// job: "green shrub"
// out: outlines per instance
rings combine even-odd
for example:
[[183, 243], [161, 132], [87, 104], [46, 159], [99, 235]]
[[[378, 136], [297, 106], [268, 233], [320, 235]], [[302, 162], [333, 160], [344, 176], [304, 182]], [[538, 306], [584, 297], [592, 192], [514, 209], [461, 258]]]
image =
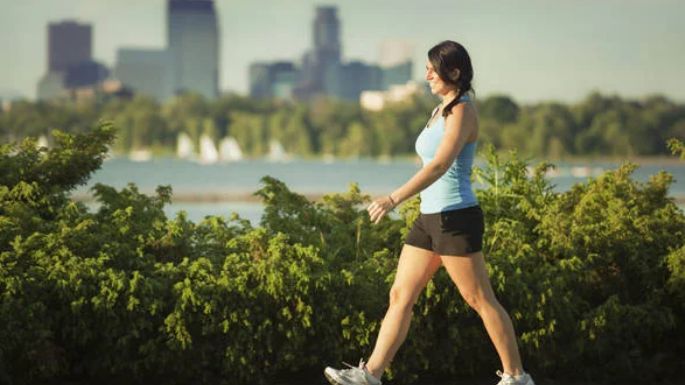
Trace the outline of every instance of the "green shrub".
[[[403, 238], [418, 214], [418, 198], [402, 205], [399, 219], [387, 218], [372, 226], [364, 207], [371, 200], [353, 184], [347, 193], [327, 195], [321, 202], [311, 202], [266, 175], [258, 194], [266, 208], [257, 228], [241, 217], [208, 217], [199, 223], [189, 221], [184, 212], [167, 219], [162, 208], [172, 200], [171, 187], [161, 186], [153, 196], [142, 195], [133, 184], [119, 190], [99, 184], [92, 189], [101, 206], [94, 213], [70, 199], [68, 193], [99, 167], [114, 132], [110, 125], [102, 124], [87, 134], [72, 136], [57, 133], [58, 146], [50, 150], [36, 150], [34, 141], [0, 147], [0, 382], [20, 384], [63, 379], [90, 381], [117, 378], [140, 382], [193, 383], [269, 383], [282, 376], [298, 372], [319, 377], [322, 366], [370, 354], [386, 305]], [[487, 187], [477, 192], [487, 220], [485, 252], [494, 289], [515, 323], [526, 368], [536, 373], [608, 380], [627, 378], [676, 378], [685, 354], [685, 218], [667, 194], [673, 178], [662, 172], [643, 184], [630, 178], [635, 166], [630, 163], [557, 194], [543, 175], [551, 165], [538, 165], [529, 176], [527, 164], [514, 155], [505, 161], [486, 148], [487, 165], [475, 173]], [[396, 383], [409, 383], [428, 371], [441, 378], [488, 372], [500, 364], [478, 316], [465, 304], [445, 273], [439, 272], [419, 299], [409, 337], [388, 373]]]

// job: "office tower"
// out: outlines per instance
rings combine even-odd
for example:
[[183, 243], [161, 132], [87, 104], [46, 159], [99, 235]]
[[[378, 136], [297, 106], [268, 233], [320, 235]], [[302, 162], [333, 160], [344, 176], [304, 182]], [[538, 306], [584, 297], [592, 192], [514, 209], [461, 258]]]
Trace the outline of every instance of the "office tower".
[[92, 60], [87, 60], [69, 66], [64, 74], [64, 86], [69, 89], [84, 87], [88, 87], [102, 82], [107, 79], [110, 73], [109, 69], [100, 63]]
[[250, 96], [254, 98], [268, 98], [291, 99], [293, 96], [293, 91], [298, 78], [299, 73], [293, 63], [282, 61], [284, 62], [266, 63], [254, 63], [250, 65]]
[[271, 65], [271, 88], [272, 96], [278, 99], [289, 99], [293, 98], [295, 85], [299, 75], [299, 73], [295, 66], [292, 62], [276, 62]]
[[103, 65], [92, 59], [92, 27], [88, 24], [83, 24], [73, 21], [64, 21], [57, 23], [49, 23], [48, 28], [48, 66], [46, 74], [40, 80], [38, 86], [38, 98], [43, 100], [66, 95], [65, 91], [72, 91], [76, 89], [92, 87], [102, 83], [109, 75], [109, 70]]
[[351, 101], [355, 101], [359, 100], [361, 92], [367, 90], [381, 90], [382, 84], [382, 71], [380, 67], [376, 65], [371, 65], [358, 61], [354, 61], [344, 64], [340, 64], [335, 67], [329, 67], [324, 76], [324, 83], [327, 95], [340, 99]]
[[219, 73], [219, 37], [218, 24], [213, 0], [168, 0], [168, 47], [172, 66], [174, 93], [193, 92], [198, 93], [208, 98], [214, 98], [218, 96]]
[[48, 29], [48, 72], [65, 72], [70, 66], [91, 60], [92, 50], [92, 27], [87, 24], [80, 24], [74, 21], [66, 21], [59, 23], [50, 23]]
[[64, 83], [64, 79], [65, 75], [61, 72], [48, 72], [41, 77], [37, 86], [37, 95], [39, 100], [46, 100], [54, 98], [61, 96], [66, 89]]
[[168, 50], [152, 49], [126, 48], [118, 49], [115, 70], [114, 69], [115, 77], [123, 83], [125, 87], [139, 93], [152, 97], [159, 102], [163, 102], [174, 96], [174, 88], [172, 67], [169, 59], [170, 55]]
[[402, 85], [410, 82], [412, 78], [412, 74], [413, 66], [411, 61], [407, 61], [409, 62], [402, 63], [389, 67], [381, 67], [382, 75], [382, 84], [381, 88], [385, 90], [389, 89], [394, 85]]
[[92, 27], [87, 24], [83, 24], [73, 21], [64, 21], [57, 23], [48, 23], [47, 35], [47, 56], [48, 60], [46, 73], [41, 78], [37, 86], [38, 99], [43, 100], [50, 99], [62, 95], [67, 89], [66, 81], [69, 73], [69, 79], [80, 85], [80, 80], [76, 71], [77, 66], [87, 62], [91, 62], [92, 48]]
[[250, 96], [257, 99], [268, 98], [271, 96], [270, 64], [266, 63], [252, 63], [249, 68]]
[[318, 6], [316, 9], [316, 15], [313, 24], [313, 47], [311, 51], [306, 53], [303, 58], [302, 69], [302, 76], [295, 92], [299, 99], [309, 99], [318, 94], [328, 94], [329, 92], [325, 88], [325, 80], [326, 74], [337, 70], [340, 66], [341, 61], [340, 24], [337, 15], [337, 8], [332, 6]]
[[313, 33], [314, 51], [316, 59], [319, 65], [323, 66], [339, 64], [341, 59], [340, 30], [340, 25], [337, 16], [337, 8], [330, 6], [320, 6], [316, 8], [316, 15], [313, 26]]

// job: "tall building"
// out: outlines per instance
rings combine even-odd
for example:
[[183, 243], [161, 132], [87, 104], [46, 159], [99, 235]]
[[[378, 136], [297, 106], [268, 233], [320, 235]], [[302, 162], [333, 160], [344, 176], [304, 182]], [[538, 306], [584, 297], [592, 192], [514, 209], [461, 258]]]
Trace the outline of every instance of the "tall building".
[[292, 99], [294, 95], [294, 89], [300, 73], [292, 62], [275, 62], [271, 68], [271, 74], [272, 96], [278, 99]]
[[250, 95], [252, 98], [261, 99], [271, 97], [271, 87], [270, 64], [258, 62], [259, 63], [252, 63], [249, 68]]
[[392, 86], [397, 85], [401, 85], [405, 84], [411, 80], [412, 76], [412, 61], [408, 61], [403, 63], [397, 64], [393, 66], [387, 67], [381, 67], [382, 75], [382, 83], [381, 88], [384, 90], [389, 90]]
[[92, 27], [88, 24], [80, 24], [74, 21], [66, 21], [58, 23], [50, 23], [48, 29], [48, 72], [66, 72], [70, 66], [91, 60], [92, 56]]
[[164, 102], [174, 95], [174, 87], [172, 67], [169, 58], [169, 51], [165, 49], [153, 49], [123, 48], [118, 50], [115, 69], [114, 68], [115, 77], [123, 83], [125, 87], [134, 91], [154, 98], [159, 102]]
[[341, 60], [340, 25], [337, 15], [337, 8], [330, 6], [320, 6], [316, 8], [316, 15], [313, 26], [313, 35], [314, 51], [318, 64], [323, 66], [339, 64]]
[[175, 93], [186, 92], [195, 92], [211, 99], [217, 97], [219, 81], [219, 37], [218, 24], [213, 0], [168, 0], [168, 46], [172, 68], [173, 78], [173, 88]]
[[102, 64], [92, 60], [87, 60], [76, 64], [70, 65], [65, 72], [64, 83], [65, 87], [71, 89], [73, 88], [86, 87], [101, 83], [108, 78], [110, 73], [109, 69]]
[[342, 50], [340, 40], [340, 24], [337, 14], [337, 8], [333, 6], [318, 6], [316, 9], [316, 15], [313, 24], [313, 46], [312, 50], [304, 55], [303, 60], [303, 65], [302, 76], [296, 91], [297, 96], [302, 99], [309, 99], [318, 94], [328, 94], [328, 90], [325, 89], [325, 83], [326, 74], [336, 70], [340, 67]]
[[48, 55], [47, 72], [38, 83], [38, 98], [43, 100], [63, 96], [66, 91], [78, 88], [97, 86], [109, 76], [109, 70], [103, 65], [92, 59], [92, 26], [88, 24], [83, 24], [73, 21], [64, 21], [57, 23], [49, 23], [48, 28]]
[[385, 95], [380, 91], [391, 91], [411, 80], [413, 47], [411, 43], [403, 40], [386, 40], [381, 44], [379, 65], [365, 63], [358, 61], [342, 62], [342, 46], [340, 38], [340, 23], [337, 13], [337, 8], [333, 6], [318, 6], [312, 26], [312, 47], [302, 57], [300, 69], [287, 62], [273, 63], [258, 62], [250, 65], [250, 96], [257, 98], [275, 97], [280, 98], [293, 98], [307, 101], [319, 96], [323, 96], [352, 101], [360, 100], [361, 94], [365, 91], [376, 91], [380, 95]]
[[251, 64], [249, 76], [250, 78], [250, 96], [254, 98], [267, 98], [292, 99], [295, 85], [298, 79], [298, 71], [293, 63], [282, 61], [283, 62], [265, 63], [260, 62]]
[[344, 100], [353, 101], [359, 100], [362, 91], [369, 90], [381, 90], [382, 87], [383, 73], [380, 67], [376, 65], [371, 65], [358, 61], [354, 61], [343, 64], [328, 69], [325, 75], [325, 88], [328, 95]]
[[48, 72], [44, 75], [43, 75], [39, 81], [37, 88], [37, 95], [39, 100], [45, 100], [52, 99], [58, 97], [63, 94], [66, 90], [64, 82], [65, 74], [62, 72]]

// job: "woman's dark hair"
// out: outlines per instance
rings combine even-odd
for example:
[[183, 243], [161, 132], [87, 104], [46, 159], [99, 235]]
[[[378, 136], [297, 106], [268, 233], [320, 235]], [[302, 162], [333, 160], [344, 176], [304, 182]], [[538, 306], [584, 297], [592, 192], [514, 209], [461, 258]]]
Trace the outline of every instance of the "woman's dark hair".
[[436, 45], [428, 51], [428, 58], [441, 80], [448, 84], [455, 86], [459, 90], [456, 98], [449, 103], [443, 110], [442, 117], [447, 117], [451, 112], [452, 107], [459, 103], [459, 99], [468, 92], [473, 90], [471, 83], [473, 78], [473, 70], [469, 54], [462, 45], [454, 41], [446, 40]]

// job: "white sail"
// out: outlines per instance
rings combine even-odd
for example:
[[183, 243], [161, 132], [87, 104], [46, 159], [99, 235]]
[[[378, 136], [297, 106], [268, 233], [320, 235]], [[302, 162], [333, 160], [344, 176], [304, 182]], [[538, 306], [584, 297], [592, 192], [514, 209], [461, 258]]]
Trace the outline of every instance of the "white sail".
[[275, 140], [271, 140], [269, 148], [268, 159], [271, 161], [283, 161], [287, 159], [288, 155], [279, 141]]
[[209, 164], [217, 162], [219, 158], [219, 155], [215, 144], [211, 137], [205, 134], [200, 137], [200, 163]]
[[177, 156], [182, 159], [191, 159], [195, 157], [195, 153], [194, 146], [191, 139], [188, 134], [183, 132], [178, 135], [177, 142]]
[[219, 158], [223, 161], [235, 161], [243, 159], [243, 154], [238, 143], [235, 138], [231, 137], [227, 137], [222, 139], [219, 146]]

